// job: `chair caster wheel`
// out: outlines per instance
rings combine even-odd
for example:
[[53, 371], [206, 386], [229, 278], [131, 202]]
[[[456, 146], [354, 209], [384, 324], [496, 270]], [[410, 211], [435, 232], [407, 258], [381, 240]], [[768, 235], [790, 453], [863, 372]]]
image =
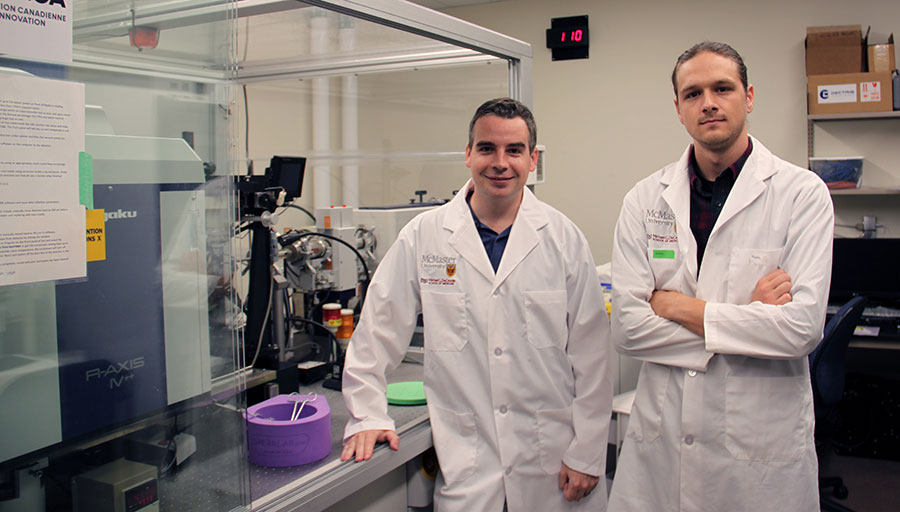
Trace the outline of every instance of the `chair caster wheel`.
[[839, 486], [835, 486], [833, 493], [836, 498], [843, 500], [847, 498], [849, 494], [848, 488], [844, 484]]

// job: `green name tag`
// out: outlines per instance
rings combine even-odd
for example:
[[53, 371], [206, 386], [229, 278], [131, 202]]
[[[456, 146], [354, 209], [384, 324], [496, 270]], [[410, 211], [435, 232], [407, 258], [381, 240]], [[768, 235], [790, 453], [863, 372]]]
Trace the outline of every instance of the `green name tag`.
[[675, 259], [675, 250], [653, 250], [653, 259]]

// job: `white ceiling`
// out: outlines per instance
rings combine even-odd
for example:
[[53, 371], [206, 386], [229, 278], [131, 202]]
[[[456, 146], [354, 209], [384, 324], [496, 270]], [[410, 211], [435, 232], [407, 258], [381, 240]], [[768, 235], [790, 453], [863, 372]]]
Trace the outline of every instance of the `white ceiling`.
[[502, 1], [504, 0], [409, 0], [412, 2], [432, 9], [439, 10], [454, 7], [489, 3]]

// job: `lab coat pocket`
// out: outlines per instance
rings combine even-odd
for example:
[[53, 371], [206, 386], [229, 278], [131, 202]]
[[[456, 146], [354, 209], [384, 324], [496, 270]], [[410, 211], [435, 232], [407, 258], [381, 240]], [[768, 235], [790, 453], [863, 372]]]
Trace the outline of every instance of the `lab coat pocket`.
[[439, 352], [460, 352], [468, 341], [468, 323], [466, 319], [466, 301], [464, 293], [455, 293], [422, 291], [424, 335], [424, 346], [427, 350]]
[[729, 266], [728, 278], [727, 282], [728, 288], [726, 302], [733, 304], [749, 304], [756, 285], [759, 280], [777, 269], [782, 249], [736, 249], [732, 250]]
[[648, 259], [653, 276], [655, 289], [680, 290], [681, 288], [676, 280], [681, 266], [680, 255], [679, 251], [677, 247], [671, 248], [650, 247], [648, 250]]
[[799, 407], [801, 398], [808, 394], [808, 380], [803, 377], [743, 377], [729, 376], [726, 381], [725, 425], [726, 447], [735, 459], [759, 461], [797, 461], [807, 447], [806, 438], [809, 420], [804, 413], [808, 408]]
[[479, 443], [474, 413], [459, 413], [433, 405], [429, 405], [429, 411], [434, 445], [437, 455], [440, 469], [447, 484], [459, 483], [465, 480], [473, 474], [475, 470]]
[[567, 294], [565, 290], [547, 290], [543, 291], [524, 291], [524, 300], [526, 312], [526, 333], [528, 341], [536, 348], [557, 347], [564, 350], [567, 339]]
[[563, 458], [574, 437], [574, 430], [572, 426], [572, 407], [562, 409], [538, 410], [536, 415], [537, 421], [539, 460], [542, 470], [548, 474], [556, 474], [560, 472]]

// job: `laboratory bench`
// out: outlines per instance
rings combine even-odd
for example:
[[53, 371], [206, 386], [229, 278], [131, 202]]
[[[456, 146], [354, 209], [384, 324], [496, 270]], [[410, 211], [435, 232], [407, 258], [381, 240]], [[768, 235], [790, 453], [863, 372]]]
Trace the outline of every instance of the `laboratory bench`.
[[[264, 467], [247, 463], [251, 511], [294, 511], [313, 512], [325, 510], [411, 460], [432, 446], [431, 430], [426, 406], [388, 406], [388, 413], [394, 419], [401, 446], [396, 453], [385, 444], [378, 444], [371, 459], [361, 463], [340, 461], [344, 428], [349, 417], [341, 392], [325, 388], [321, 381], [298, 389], [301, 395], [313, 392], [327, 399], [331, 414], [331, 451], [324, 459], [304, 465], [289, 467]], [[233, 468], [234, 452], [242, 449], [240, 443], [202, 442], [198, 435], [198, 451], [194, 457], [205, 460], [188, 461], [185, 466], [160, 479], [161, 503], [177, 503], [187, 511], [223, 511], [221, 504], [231, 502], [242, 484]], [[417, 363], [405, 362], [387, 377], [388, 383], [423, 379], [423, 366]], [[221, 428], [232, 432], [212, 432], [202, 437], [209, 440], [244, 439], [236, 425], [245, 423], [230, 421], [223, 417]], [[229, 415], [240, 414], [236, 411], [220, 408], [212, 414]], [[265, 382], [267, 378], [256, 375], [257, 382]]]

